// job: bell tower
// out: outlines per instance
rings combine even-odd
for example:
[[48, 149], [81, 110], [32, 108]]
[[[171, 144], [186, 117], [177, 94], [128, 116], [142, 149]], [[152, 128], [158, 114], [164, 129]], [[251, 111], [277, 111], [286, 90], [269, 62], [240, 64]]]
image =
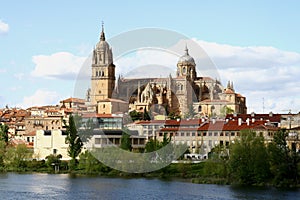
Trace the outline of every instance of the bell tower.
[[100, 40], [97, 44], [93, 51], [92, 62], [92, 67], [91, 86], [90, 99], [92, 104], [97, 104], [97, 101], [106, 99], [112, 97], [112, 94], [114, 90], [115, 84], [115, 66], [113, 63], [113, 59], [112, 50], [109, 45], [105, 40], [105, 36], [103, 22], [102, 24], [102, 30], [100, 34]]
[[185, 48], [185, 54], [179, 58], [179, 60], [177, 64], [177, 77], [184, 77], [188, 78], [188, 80], [194, 81], [196, 78], [197, 77], [196, 70], [195, 66], [196, 66], [194, 59], [189, 54], [187, 46]]

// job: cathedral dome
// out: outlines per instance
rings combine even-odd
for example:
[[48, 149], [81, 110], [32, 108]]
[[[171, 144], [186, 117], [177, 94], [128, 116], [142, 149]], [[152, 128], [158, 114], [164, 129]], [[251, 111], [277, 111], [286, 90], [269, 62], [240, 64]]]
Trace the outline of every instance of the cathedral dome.
[[192, 57], [189, 55], [187, 47], [185, 49], [186, 54], [185, 52], [185, 55], [181, 56], [178, 61], [178, 63], [182, 63], [186, 62], [190, 64], [195, 65], [195, 61], [194, 61], [193, 57]]
[[105, 41], [101, 40], [97, 43], [96, 48], [96, 49], [100, 50], [105, 51], [108, 49], [109, 49], [109, 44], [104, 40]]

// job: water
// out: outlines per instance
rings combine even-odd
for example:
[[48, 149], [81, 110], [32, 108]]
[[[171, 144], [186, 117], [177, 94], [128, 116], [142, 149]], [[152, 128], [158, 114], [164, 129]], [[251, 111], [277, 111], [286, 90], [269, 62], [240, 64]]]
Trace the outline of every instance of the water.
[[293, 199], [300, 199], [300, 189], [290, 190], [279, 190], [271, 188], [238, 187], [202, 184], [194, 184], [186, 182], [174, 181], [166, 181], [155, 179], [147, 179], [143, 178], [133, 179], [90, 177], [71, 177], [66, 174], [22, 174], [9, 173], [5, 174], [0, 174], [0, 199], [24, 199], [28, 200], [35, 199], [70, 199], [74, 200], [91, 199], [106, 199], [110, 200], [123, 199], [201, 199], [215, 199], [255, 199], [259, 200], [264, 199], [276, 200]]

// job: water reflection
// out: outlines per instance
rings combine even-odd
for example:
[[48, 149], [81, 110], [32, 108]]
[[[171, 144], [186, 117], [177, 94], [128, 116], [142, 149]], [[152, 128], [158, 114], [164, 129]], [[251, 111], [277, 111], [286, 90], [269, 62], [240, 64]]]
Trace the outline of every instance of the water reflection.
[[106, 178], [98, 177], [74, 176], [63, 174], [19, 174], [9, 173], [7, 174], [0, 174], [0, 195], [1, 199], [72, 199], [76, 200], [79, 199], [150, 199], [221, 199], [219, 200], [235, 199], [300, 199], [300, 194], [299, 190], [279, 190], [272, 188], [236, 187], [216, 185], [194, 184], [186, 182], [172, 181], [164, 181], [156, 179], [147, 179], [143, 178], [135, 179]]

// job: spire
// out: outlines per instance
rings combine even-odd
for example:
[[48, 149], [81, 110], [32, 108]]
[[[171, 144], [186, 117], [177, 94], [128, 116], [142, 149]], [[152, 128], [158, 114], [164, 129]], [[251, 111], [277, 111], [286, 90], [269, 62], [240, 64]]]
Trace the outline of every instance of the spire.
[[186, 51], [185, 55], [189, 55], [187, 45], [186, 43], [185, 48], [185, 53]]
[[232, 81], [230, 86], [233, 91], [234, 91], [233, 81]]
[[227, 86], [228, 89], [232, 88], [231, 87], [230, 81], [228, 81]]
[[104, 27], [104, 23], [102, 20], [102, 29], [100, 39], [100, 41], [105, 41]]

